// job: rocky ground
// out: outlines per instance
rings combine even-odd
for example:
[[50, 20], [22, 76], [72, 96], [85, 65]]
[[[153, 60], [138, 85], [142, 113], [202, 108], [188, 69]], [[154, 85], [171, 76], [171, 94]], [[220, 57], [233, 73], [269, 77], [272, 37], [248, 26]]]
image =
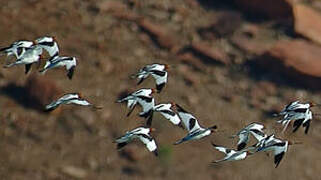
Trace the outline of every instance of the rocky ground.
[[[262, 0], [259, 4], [252, 0], [228, 0], [221, 3], [204, 0], [96, 0], [74, 0], [68, 1], [46, 0], [5, 0], [0, 2], [1, 48], [19, 39], [33, 39], [46, 35], [56, 36], [62, 55], [77, 56], [78, 64], [73, 80], [68, 80], [63, 69], [56, 69], [40, 75], [35, 65], [28, 75], [24, 75], [24, 67], [13, 67], [9, 69], [0, 68], [0, 179], [15, 180], [105, 179], [318, 179], [321, 166], [320, 121], [317, 116], [313, 120], [309, 134], [305, 135], [302, 129], [293, 135], [290, 131], [280, 134], [281, 127], [271, 115], [290, 101], [296, 99], [320, 103], [321, 65], [320, 57], [321, 51], [321, 3], [317, 0], [294, 1], [278, 0]], [[139, 143], [130, 144], [121, 151], [117, 151], [113, 140], [128, 130], [143, 124], [144, 120], [136, 116], [138, 109], [128, 119], [125, 115], [127, 111], [126, 106], [114, 103], [117, 98], [123, 94], [144, 87], [153, 87], [154, 83], [150, 79], [138, 86], [130, 76], [143, 66], [154, 62], [167, 64], [171, 66], [168, 84], [162, 93], [155, 96], [157, 102], [175, 101], [193, 113], [205, 127], [216, 124], [222, 131], [202, 140], [174, 146], [171, 144], [186, 135], [184, 131], [168, 123], [160, 116], [156, 116], [153, 125], [157, 130], [154, 135], [159, 145], [159, 158], [154, 157]], [[237, 141], [227, 137], [237, 132], [239, 128], [254, 121], [266, 124], [268, 133], [275, 133], [280, 137], [303, 142], [303, 144], [291, 147], [279, 167], [275, 170], [272, 156], [261, 153], [239, 162], [211, 164], [212, 161], [222, 158], [223, 154], [213, 149], [209, 142], [233, 148]], [[60, 95], [69, 92], [80, 92], [94, 103], [105, 108], [96, 111], [85, 107], [71, 106], [64, 106], [51, 113], [42, 112], [43, 106]], [[7, 63], [4, 56], [0, 56], [3, 64]], [[314, 108], [314, 113], [320, 113], [320, 109]]]

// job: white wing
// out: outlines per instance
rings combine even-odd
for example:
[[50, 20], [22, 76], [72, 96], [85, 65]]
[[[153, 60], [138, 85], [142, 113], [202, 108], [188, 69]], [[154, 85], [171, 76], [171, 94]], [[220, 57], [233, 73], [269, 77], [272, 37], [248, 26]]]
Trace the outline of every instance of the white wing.
[[86, 100], [82, 99], [70, 99], [72, 100], [67, 100], [65, 104], [75, 104], [85, 106], [89, 106], [93, 105]]
[[182, 121], [187, 131], [191, 132], [197, 129], [201, 129], [201, 128], [196, 118], [191, 114], [186, 111], [181, 107], [177, 104], [176, 103], [177, 109], [178, 114]]
[[162, 115], [168, 120], [175, 125], [178, 125], [180, 122], [181, 121], [179, 117], [171, 108], [171, 104], [157, 104], [159, 105], [155, 106], [154, 111], [158, 112]]
[[221, 152], [222, 152], [227, 155], [233, 154], [237, 151], [235, 151], [231, 149], [220, 146], [218, 146], [214, 144], [212, 144], [214, 148]]
[[57, 43], [53, 37], [43, 37], [39, 38], [35, 41], [39, 44], [37, 45], [45, 49], [51, 57], [55, 55], [58, 55], [59, 53], [59, 48]]
[[237, 136], [239, 136], [239, 140], [237, 144], [238, 146], [238, 150], [240, 150], [244, 148], [248, 142], [249, 140], [249, 133], [247, 132], [243, 133], [241, 133]]
[[141, 141], [145, 144], [147, 148], [150, 152], [154, 152], [156, 156], [157, 154], [157, 146], [154, 139], [150, 136], [147, 134], [139, 134], [137, 135], [140, 140]]
[[145, 113], [153, 109], [155, 104], [154, 102], [154, 98], [152, 97], [138, 96], [137, 98], [137, 102], [142, 106], [143, 112], [144, 113]]

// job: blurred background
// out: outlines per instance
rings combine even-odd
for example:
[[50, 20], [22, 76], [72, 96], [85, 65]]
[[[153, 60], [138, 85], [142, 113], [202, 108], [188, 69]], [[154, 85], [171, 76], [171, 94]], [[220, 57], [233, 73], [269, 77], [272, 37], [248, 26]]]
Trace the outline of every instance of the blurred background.
[[[321, 87], [321, 2], [317, 0], [288, 1], [284, 0], [229, 0], [221, 1], [199, 0], [80, 0], [60, 1], [56, 0], [1, 0], [0, 5], [0, 47], [5, 47], [17, 40], [23, 39], [32, 40], [45, 35], [57, 37], [61, 55], [78, 57], [78, 64], [73, 79], [68, 79], [64, 68], [50, 70], [44, 75], [40, 75], [36, 65], [32, 66], [31, 73], [25, 75], [23, 65], [5, 69], [0, 67], [0, 180], [56, 180], [82, 179], [91, 180], [114, 179], [266, 179], [320, 179], [321, 159], [320, 153], [321, 125], [317, 115], [312, 122], [309, 134], [305, 135], [301, 127], [294, 135], [290, 128], [284, 134], [280, 134], [282, 127], [271, 114], [279, 111], [291, 100], [311, 101], [321, 103], [320, 93]], [[185, 131], [172, 125], [159, 115], [154, 117], [153, 126], [158, 130], [153, 134], [159, 146], [159, 157], [155, 157], [139, 142], [132, 143], [119, 152], [112, 141], [127, 131], [144, 124], [144, 120], [136, 116], [138, 108], [128, 119], [126, 105], [114, 103], [122, 95], [140, 88], [154, 87], [154, 81], [150, 78], [138, 86], [130, 76], [143, 66], [151, 63], [166, 63], [172, 67], [169, 72], [169, 81], [162, 93], [154, 95], [157, 103], [174, 101], [195, 115], [203, 126], [217, 125], [222, 132], [214, 134], [202, 140], [185, 143], [174, 147], [172, 143], [186, 135]], [[225, 155], [213, 149], [210, 142], [232, 148], [236, 147], [237, 139], [227, 138], [252, 121], [266, 124], [268, 133], [276, 133], [277, 137], [304, 142], [303, 145], [291, 146], [277, 169], [274, 168], [273, 155], [268, 156], [264, 153], [257, 154], [243, 161], [211, 164], [213, 160], [219, 160]], [[95, 111], [89, 108], [76, 106], [63, 106], [51, 113], [42, 112], [43, 107], [57, 97], [69, 92], [81, 92], [85, 98], [105, 108]], [[1, 56], [1, 65], [7, 64], [5, 56]], [[320, 113], [320, 109], [313, 108], [314, 114]]]

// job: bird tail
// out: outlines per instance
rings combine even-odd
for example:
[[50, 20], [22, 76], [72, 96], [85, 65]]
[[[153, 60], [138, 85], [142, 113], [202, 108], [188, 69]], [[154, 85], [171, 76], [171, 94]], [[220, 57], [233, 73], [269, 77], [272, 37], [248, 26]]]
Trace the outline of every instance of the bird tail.
[[39, 70], [39, 73], [44, 74], [46, 74], [44, 73], [48, 70], [44, 68], [44, 69]]
[[14, 63], [10, 63], [12, 64], [8, 64], [3, 66], [4, 68], [8, 68], [14, 66], [16, 64]]
[[182, 143], [186, 140], [184, 139], [182, 139], [174, 143], [174, 145], [177, 145]]

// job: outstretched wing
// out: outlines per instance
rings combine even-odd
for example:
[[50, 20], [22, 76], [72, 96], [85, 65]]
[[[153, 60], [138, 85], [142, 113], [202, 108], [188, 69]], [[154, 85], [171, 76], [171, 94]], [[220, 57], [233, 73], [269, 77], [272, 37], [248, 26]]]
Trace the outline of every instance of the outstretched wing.
[[156, 106], [155, 105], [154, 111], [158, 112], [162, 115], [173, 124], [176, 125], [178, 125], [180, 122], [181, 121], [177, 113], [174, 112], [171, 108], [171, 104], [160, 104]]
[[168, 74], [166, 71], [152, 70], [151, 73], [152, 77], [155, 79], [156, 83], [156, 88], [158, 92], [162, 92], [161, 91], [167, 82], [167, 78]]
[[157, 146], [155, 141], [152, 137], [147, 134], [137, 134], [137, 136], [141, 142], [142, 141], [144, 143], [149, 151], [154, 153], [157, 157], [158, 153]]
[[232, 152], [236, 152], [234, 150], [220, 146], [217, 145], [213, 143], [212, 142], [212, 146], [219, 151], [225, 153], [223, 154], [228, 154]]
[[237, 136], [239, 136], [239, 140], [237, 144], [237, 150], [239, 151], [245, 148], [249, 140], [249, 133], [245, 132], [246, 133], [241, 133]]
[[201, 128], [197, 120], [193, 115], [186, 111], [180, 106], [177, 103], [176, 105], [178, 114], [182, 121], [187, 131], [191, 132], [197, 129], [200, 129]]

